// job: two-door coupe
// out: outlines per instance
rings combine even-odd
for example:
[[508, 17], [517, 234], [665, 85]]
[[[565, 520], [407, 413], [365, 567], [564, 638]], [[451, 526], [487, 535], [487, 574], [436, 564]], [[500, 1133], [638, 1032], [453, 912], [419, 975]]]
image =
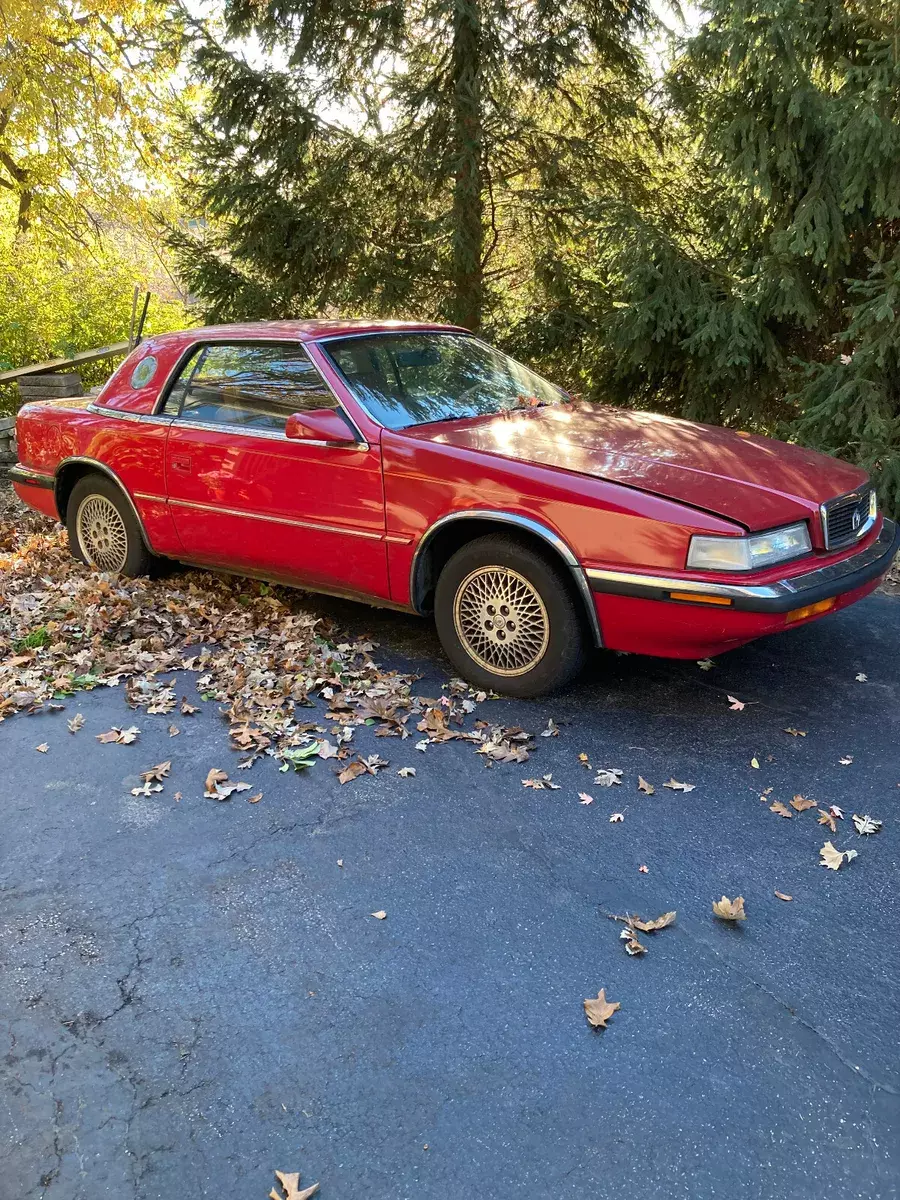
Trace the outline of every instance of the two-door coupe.
[[847, 606], [873, 590], [899, 548], [896, 526], [880, 514], [873, 485], [859, 468], [798, 447], [732, 430], [580, 402], [463, 329], [424, 323], [331, 320], [267, 322], [196, 329], [149, 338], [132, 352], [95, 398], [27, 404], [18, 415], [15, 488], [25, 503], [66, 523], [73, 554], [101, 571], [131, 575], [147, 571], [156, 555], [433, 615], [446, 653], [458, 672], [477, 686], [524, 696], [558, 687], [575, 675], [592, 645], [653, 655], [703, 658]]

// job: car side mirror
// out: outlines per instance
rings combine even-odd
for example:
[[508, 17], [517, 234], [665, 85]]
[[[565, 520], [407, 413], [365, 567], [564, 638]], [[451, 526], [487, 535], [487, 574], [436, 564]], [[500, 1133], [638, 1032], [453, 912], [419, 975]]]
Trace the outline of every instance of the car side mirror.
[[289, 416], [285, 428], [285, 437], [292, 440], [323, 442], [333, 445], [355, 445], [357, 440], [347, 423], [339, 413], [332, 409], [319, 409], [294, 413]]

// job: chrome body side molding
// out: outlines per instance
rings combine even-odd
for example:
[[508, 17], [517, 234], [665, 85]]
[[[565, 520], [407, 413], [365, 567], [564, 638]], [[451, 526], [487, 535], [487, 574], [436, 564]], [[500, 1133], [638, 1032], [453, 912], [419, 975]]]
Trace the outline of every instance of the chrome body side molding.
[[533, 534], [549, 545], [559, 556], [570, 570], [577, 589], [582, 599], [595, 645], [602, 646], [602, 637], [593, 596], [585, 572], [576, 556], [566, 542], [551, 529], [533, 518], [501, 510], [489, 510], [473, 509], [449, 513], [435, 521], [424, 533], [417, 544], [410, 570], [410, 597], [413, 608], [421, 613], [421, 601], [419, 597], [419, 574], [423, 561], [423, 554], [436, 532], [450, 523], [462, 520], [479, 520], [511, 525]]

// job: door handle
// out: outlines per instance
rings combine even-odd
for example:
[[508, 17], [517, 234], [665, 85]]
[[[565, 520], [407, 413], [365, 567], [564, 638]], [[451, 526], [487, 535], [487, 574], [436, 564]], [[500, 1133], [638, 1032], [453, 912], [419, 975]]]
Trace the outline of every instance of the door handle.
[[192, 468], [192, 460], [190, 456], [172, 456], [170, 459], [170, 464], [173, 470], [184, 473], [189, 473]]

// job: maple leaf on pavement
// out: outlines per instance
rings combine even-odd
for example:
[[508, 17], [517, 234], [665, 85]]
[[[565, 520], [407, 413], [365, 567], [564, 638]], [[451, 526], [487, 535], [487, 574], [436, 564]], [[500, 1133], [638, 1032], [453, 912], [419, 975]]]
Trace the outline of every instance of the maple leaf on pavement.
[[842, 852], [838, 851], [833, 845], [831, 841], [827, 841], [820, 850], [821, 861], [821, 865], [833, 870], [838, 870], [846, 860], [848, 862], [857, 856], [857, 852], [853, 850]]
[[49, 743], [43, 743], [35, 747], [36, 751], [42, 753], [47, 753], [49, 749]]
[[786, 806], [781, 801], [775, 801], [770, 807], [770, 811], [784, 818], [791, 818], [792, 814]]
[[712, 905], [714, 915], [720, 919], [733, 922], [746, 920], [743, 896], [737, 896], [733, 901], [723, 895], [721, 899]]
[[83, 727], [85, 720], [84, 716], [80, 713], [76, 713], [74, 717], [67, 721], [67, 725], [70, 733], [76, 733]]
[[638, 790], [648, 795], [653, 795], [655, 792], [655, 787], [640, 775], [638, 777]]
[[594, 803], [593, 797], [588, 794], [584, 792], [578, 792], [580, 804], [584, 805], [588, 805]]
[[806, 731], [801, 730], [794, 727], [788, 727], [783, 731], [795, 737], [807, 737]]
[[607, 1002], [605, 995], [605, 989], [601, 989], [596, 999], [588, 998], [583, 1001], [585, 1014], [592, 1027], [605, 1029], [610, 1018], [621, 1006], [619, 1002]]
[[745, 703], [741, 701], [737, 698], [729, 694], [727, 697], [731, 711], [742, 711], [745, 707]]
[[619, 823], [624, 821], [624, 815], [621, 813], [614, 813], [610, 815], [609, 820], [612, 823]]
[[275, 1176], [282, 1190], [281, 1195], [274, 1187], [269, 1194], [269, 1200], [307, 1200], [318, 1192], [320, 1186], [318, 1182], [300, 1191], [299, 1186], [301, 1177], [299, 1173], [289, 1173], [274, 1171]]
[[818, 822], [820, 825], [824, 825], [828, 827], [832, 833], [836, 833], [837, 828], [835, 819], [832, 814], [820, 808]]

